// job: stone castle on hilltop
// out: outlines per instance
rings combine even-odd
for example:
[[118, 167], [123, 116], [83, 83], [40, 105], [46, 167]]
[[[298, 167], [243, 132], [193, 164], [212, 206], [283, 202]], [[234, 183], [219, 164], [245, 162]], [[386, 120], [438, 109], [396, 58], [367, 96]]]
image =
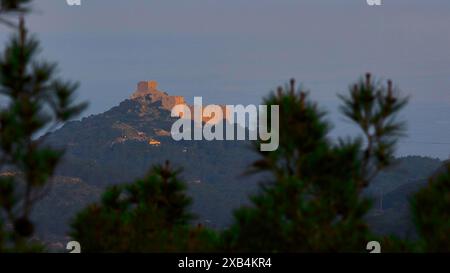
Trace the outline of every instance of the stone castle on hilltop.
[[150, 95], [151, 101], [154, 102], [161, 101], [162, 107], [165, 109], [170, 111], [175, 105], [181, 104], [185, 104], [184, 97], [180, 96], [169, 96], [166, 92], [157, 90], [159, 84], [155, 81], [142, 81], [137, 84], [137, 90], [131, 95], [130, 99], [136, 99]]
[[[155, 81], [142, 81], [137, 84], [137, 88], [135, 92], [131, 95], [130, 99], [135, 100], [144, 97], [150, 96], [151, 101], [152, 103], [160, 101], [163, 109], [169, 110], [170, 112], [175, 105], [183, 104], [186, 105], [190, 108], [191, 112], [191, 116], [193, 116], [194, 110], [194, 106], [186, 104], [185, 100], [183, 96], [172, 96], [167, 93], [163, 91], [158, 90], [158, 83]], [[229, 114], [226, 110], [226, 105], [217, 105], [220, 106], [224, 115], [224, 119], [229, 120]], [[203, 122], [206, 122], [212, 118], [202, 117]]]

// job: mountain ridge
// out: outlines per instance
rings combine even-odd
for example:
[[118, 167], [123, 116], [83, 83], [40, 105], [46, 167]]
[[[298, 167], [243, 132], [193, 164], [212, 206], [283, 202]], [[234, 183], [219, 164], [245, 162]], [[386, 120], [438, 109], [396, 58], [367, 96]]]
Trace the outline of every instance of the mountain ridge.
[[[128, 183], [143, 176], [151, 166], [169, 160], [176, 167], [183, 169], [182, 178], [188, 183], [188, 193], [193, 199], [192, 211], [199, 217], [195, 222], [215, 228], [221, 229], [230, 224], [233, 209], [243, 205], [249, 205], [248, 196], [258, 191], [258, 184], [268, 178], [261, 175], [253, 176], [242, 176], [248, 168], [258, 157], [249, 141], [175, 141], [170, 137], [170, 127], [176, 119], [170, 116], [170, 111], [164, 108], [161, 100], [154, 100], [150, 94], [144, 94], [133, 99], [126, 99], [105, 112], [69, 122], [57, 130], [42, 137], [45, 143], [56, 148], [65, 148], [66, 153], [56, 172], [58, 177], [80, 182], [73, 184], [61, 183], [36, 209], [34, 214], [38, 224], [39, 235], [48, 240], [62, 242], [69, 229], [69, 221], [79, 209], [98, 199], [102, 191], [108, 186], [119, 183]], [[413, 182], [425, 178], [441, 166], [442, 162], [436, 159], [412, 156], [396, 159], [394, 165], [383, 172], [374, 180], [367, 192], [374, 200], [374, 208], [368, 217], [368, 221], [371, 227], [380, 233], [410, 234], [410, 220], [405, 208], [409, 187], [414, 187]], [[385, 196], [391, 195], [401, 203], [385, 208], [383, 213], [378, 212], [380, 188]], [[398, 219], [403, 219], [400, 226], [390, 225]], [[395, 191], [403, 187], [405, 191]]]

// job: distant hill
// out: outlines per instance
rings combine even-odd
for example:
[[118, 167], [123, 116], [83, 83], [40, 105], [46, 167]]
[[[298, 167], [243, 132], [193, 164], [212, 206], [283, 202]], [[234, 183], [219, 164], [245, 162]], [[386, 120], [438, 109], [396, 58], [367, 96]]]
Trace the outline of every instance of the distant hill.
[[257, 176], [244, 177], [243, 174], [248, 166], [256, 159], [256, 154], [248, 141], [173, 141], [169, 132], [175, 119], [170, 117], [170, 112], [162, 106], [160, 101], [154, 101], [149, 95], [126, 100], [102, 114], [92, 115], [77, 121], [69, 122], [59, 129], [43, 137], [44, 143], [56, 148], [64, 148], [66, 152], [63, 160], [56, 172], [58, 176], [78, 180], [78, 184], [57, 187], [35, 210], [35, 215], [39, 216], [41, 236], [48, 237], [63, 236], [68, 230], [67, 220], [72, 218], [77, 209], [97, 199], [105, 187], [113, 184], [130, 182], [146, 173], [150, 166], [169, 160], [175, 166], [183, 169], [182, 177], [188, 182], [188, 190], [194, 201], [192, 209], [202, 223], [213, 227], [222, 228], [230, 222], [232, 209], [248, 202], [248, 194], [257, 190]]
[[394, 234], [404, 238], [415, 239], [417, 236], [411, 217], [410, 210], [410, 198], [423, 187], [427, 184], [429, 177], [435, 176], [439, 172], [443, 165], [442, 161], [425, 157], [413, 156], [401, 158], [396, 160], [396, 164], [378, 176], [371, 187], [371, 193], [374, 199], [374, 206], [372, 211], [367, 218], [369, 223], [373, 230], [380, 234]]
[[[262, 176], [242, 176], [246, 169], [257, 157], [248, 141], [173, 141], [169, 132], [174, 120], [167, 109], [150, 95], [143, 94], [133, 99], [127, 99], [104, 113], [89, 116], [78, 121], [69, 122], [59, 129], [42, 137], [45, 142], [52, 147], [65, 148], [67, 153], [58, 168], [53, 189], [35, 208], [33, 216], [37, 220], [39, 237], [52, 241], [64, 241], [69, 227], [68, 222], [79, 209], [98, 199], [105, 187], [112, 184], [131, 182], [136, 178], [144, 175], [151, 165], [170, 160], [172, 164], [184, 169], [183, 178], [188, 182], [188, 190], [194, 201], [192, 208], [193, 212], [198, 215], [198, 221], [208, 226], [219, 228], [227, 226], [230, 222], [233, 209], [244, 204], [248, 204], [248, 195], [255, 192]], [[379, 175], [365, 193], [374, 197], [374, 208], [368, 218], [372, 228], [379, 233], [408, 233], [407, 199], [410, 194], [420, 188], [422, 181], [436, 170], [443, 163], [439, 160], [423, 157], [412, 156], [397, 159], [392, 167]], [[383, 214], [378, 213], [381, 193], [383, 197]], [[406, 224], [392, 227], [402, 221]]]
[[32, 217], [37, 227], [37, 233], [49, 241], [60, 241], [65, 235], [64, 231], [67, 229], [67, 224], [75, 213], [85, 207], [87, 203], [95, 202], [99, 198], [101, 191], [98, 187], [92, 186], [78, 178], [57, 176], [50, 181], [51, 189], [45, 198], [36, 203], [34, 208]]
[[404, 184], [413, 183], [418, 180], [426, 179], [434, 173], [438, 168], [442, 166], [442, 160], [427, 157], [417, 156], [407, 156], [396, 159], [390, 167], [378, 175], [371, 184], [368, 190], [372, 195], [379, 195], [381, 192], [385, 194], [395, 189]]

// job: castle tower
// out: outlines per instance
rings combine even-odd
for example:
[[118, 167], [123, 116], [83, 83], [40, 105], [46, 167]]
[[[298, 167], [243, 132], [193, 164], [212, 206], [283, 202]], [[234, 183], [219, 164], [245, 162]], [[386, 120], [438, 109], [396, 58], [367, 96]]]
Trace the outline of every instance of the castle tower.
[[147, 96], [150, 96], [151, 102], [155, 102], [160, 101], [163, 108], [170, 111], [175, 105], [180, 104], [185, 104], [184, 97], [180, 96], [170, 96], [165, 92], [157, 90], [159, 84], [153, 80], [151, 81], [142, 81], [137, 84], [137, 88], [135, 92], [131, 95], [130, 99], [136, 99]]
[[164, 93], [162, 92], [157, 90], [158, 84], [157, 82], [152, 80], [153, 81], [142, 81], [137, 84], [137, 88], [135, 92], [132, 94], [131, 99], [134, 99], [148, 95], [154, 95], [159, 97]]

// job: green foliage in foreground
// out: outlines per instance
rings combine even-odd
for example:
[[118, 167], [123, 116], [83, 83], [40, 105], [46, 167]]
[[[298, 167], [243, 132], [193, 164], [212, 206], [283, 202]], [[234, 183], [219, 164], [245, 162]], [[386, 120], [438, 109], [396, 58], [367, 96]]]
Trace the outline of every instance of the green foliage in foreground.
[[81, 243], [84, 252], [178, 252], [209, 251], [214, 250], [216, 236], [213, 232], [201, 227], [191, 227], [189, 222], [194, 217], [186, 211], [192, 200], [185, 193], [185, 184], [179, 180], [177, 171], [172, 170], [167, 162], [166, 165], [153, 167], [145, 177], [131, 184], [118, 185], [110, 187], [103, 195], [100, 204], [94, 204], [79, 213], [72, 225], [73, 229], [72, 236]]
[[[28, 243], [34, 232], [34, 225], [29, 219], [33, 206], [48, 190], [48, 182], [54, 171], [62, 155], [62, 151], [52, 149], [45, 146], [40, 140], [36, 140], [36, 135], [59, 125], [75, 116], [85, 108], [85, 104], [73, 104], [73, 96], [78, 84], [60, 80], [56, 74], [56, 65], [36, 59], [39, 52], [39, 42], [29, 35], [25, 26], [24, 14], [28, 9], [26, 5], [29, 1], [1, 0], [0, 22], [14, 29], [14, 33], [0, 56], [0, 97], [5, 104], [0, 109], [0, 171], [5, 172], [0, 178], [0, 252], [7, 251], [39, 251], [41, 247]], [[19, 19], [17, 23], [3, 17], [4, 13], [18, 15]]]
[[443, 173], [439, 174], [435, 177], [430, 178], [428, 185], [415, 194], [411, 201], [411, 206], [413, 214], [413, 219], [421, 238], [420, 246], [424, 252], [450, 252], [450, 165], [448, 162], [446, 168]]
[[252, 171], [269, 172], [273, 178], [261, 186], [261, 193], [251, 198], [254, 206], [238, 209], [235, 214], [235, 222], [225, 234], [226, 249], [232, 251], [291, 252], [356, 252], [365, 251], [366, 244], [374, 238], [363, 218], [370, 208], [371, 203], [368, 199], [361, 197], [361, 193], [378, 171], [389, 165], [396, 137], [402, 133], [403, 125], [395, 119], [395, 115], [405, 105], [406, 100], [395, 97], [390, 82], [387, 87], [376, 85], [367, 74], [366, 79], [353, 86], [348, 97], [343, 96], [344, 103], [343, 112], [363, 130], [367, 146], [363, 147], [361, 139], [341, 139], [335, 144], [328, 136], [330, 125], [324, 120], [324, 113], [320, 111], [317, 105], [308, 99], [308, 94], [301, 90], [296, 91], [294, 80], [289, 87], [280, 88], [266, 100], [264, 104], [280, 106], [280, 148], [272, 152], [260, 152], [261, 160], [254, 163]]

